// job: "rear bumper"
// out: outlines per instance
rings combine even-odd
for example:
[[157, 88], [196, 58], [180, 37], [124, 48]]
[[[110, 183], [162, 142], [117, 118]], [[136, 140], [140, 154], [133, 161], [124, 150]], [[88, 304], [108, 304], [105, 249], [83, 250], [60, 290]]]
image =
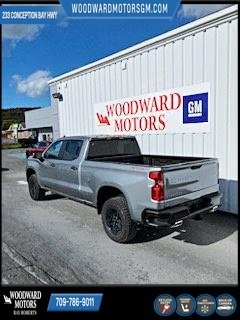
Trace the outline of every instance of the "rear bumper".
[[186, 202], [183, 204], [171, 207], [161, 210], [157, 210], [147, 209], [143, 211], [142, 218], [142, 223], [145, 225], [160, 227], [174, 227], [178, 226], [182, 224], [183, 220], [194, 216], [200, 214], [216, 211], [220, 205], [221, 195], [220, 193], [215, 193], [200, 198], [192, 201]]

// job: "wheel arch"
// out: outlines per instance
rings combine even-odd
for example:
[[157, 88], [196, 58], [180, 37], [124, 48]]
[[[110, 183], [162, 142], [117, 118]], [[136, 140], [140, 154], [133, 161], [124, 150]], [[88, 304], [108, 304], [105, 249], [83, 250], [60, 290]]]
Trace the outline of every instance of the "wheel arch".
[[[104, 203], [109, 199], [113, 197], [121, 195], [124, 196], [129, 206], [129, 203], [127, 198], [123, 191], [118, 187], [116, 186], [107, 185], [105, 186], [101, 186], [98, 191], [97, 193], [97, 197], [96, 204], [98, 214], [101, 214], [101, 211]], [[130, 211], [130, 208], [129, 209]]]
[[27, 182], [32, 174], [36, 174], [36, 171], [32, 168], [28, 168], [26, 172], [26, 176]]

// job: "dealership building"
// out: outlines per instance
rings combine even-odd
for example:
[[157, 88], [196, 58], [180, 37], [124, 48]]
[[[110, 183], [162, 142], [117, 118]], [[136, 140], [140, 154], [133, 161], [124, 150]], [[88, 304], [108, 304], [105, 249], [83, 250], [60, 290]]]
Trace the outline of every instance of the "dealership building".
[[143, 153], [169, 155], [205, 157], [214, 157], [219, 159], [220, 186], [223, 196], [222, 210], [234, 213], [238, 212], [237, 196], [238, 192], [238, 121], [238, 7], [235, 5], [205, 17], [87, 65], [56, 77], [50, 81], [51, 107], [27, 112], [25, 121], [27, 128], [36, 129], [40, 132], [51, 132], [54, 139], [64, 136], [98, 134], [135, 135]]

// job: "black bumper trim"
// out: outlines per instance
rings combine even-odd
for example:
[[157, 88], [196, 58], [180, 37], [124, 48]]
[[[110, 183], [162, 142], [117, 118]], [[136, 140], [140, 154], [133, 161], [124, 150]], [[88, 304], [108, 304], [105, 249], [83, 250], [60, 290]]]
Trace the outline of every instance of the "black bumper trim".
[[142, 217], [142, 221], [144, 225], [154, 226], [159, 227], [165, 227], [167, 228], [172, 227], [177, 224], [181, 221], [194, 216], [198, 214], [208, 213], [212, 211], [216, 211], [220, 204], [221, 195], [217, 193], [210, 195], [191, 201], [187, 202], [182, 205], [174, 206], [176, 207], [171, 207], [161, 210], [157, 210], [147, 209], [143, 212]]

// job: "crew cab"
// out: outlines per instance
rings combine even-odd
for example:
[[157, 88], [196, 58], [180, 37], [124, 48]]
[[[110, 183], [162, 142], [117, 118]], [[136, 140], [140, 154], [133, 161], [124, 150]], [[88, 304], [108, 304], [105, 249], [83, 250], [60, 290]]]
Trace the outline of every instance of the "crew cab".
[[31, 198], [35, 200], [43, 199], [47, 190], [95, 207], [102, 218], [103, 225], [107, 234], [112, 240], [122, 243], [127, 242], [134, 238], [140, 225], [159, 227], [176, 227], [181, 225], [184, 219], [205, 213], [214, 212], [220, 204], [220, 197], [218, 178], [218, 161], [214, 158], [186, 157], [142, 154], [135, 137], [129, 136], [78, 136], [76, 137], [64, 137], [53, 142], [43, 153], [40, 157], [29, 157], [26, 166], [26, 174]]

